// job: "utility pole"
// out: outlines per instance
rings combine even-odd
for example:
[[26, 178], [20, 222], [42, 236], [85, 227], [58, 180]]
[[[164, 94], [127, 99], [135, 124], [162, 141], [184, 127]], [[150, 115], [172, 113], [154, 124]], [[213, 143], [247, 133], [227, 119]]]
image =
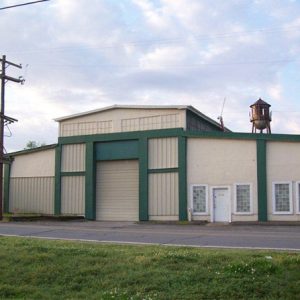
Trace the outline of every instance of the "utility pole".
[[10, 66], [12, 66], [21, 69], [23, 65], [13, 63], [9, 61], [6, 60], [6, 56], [4, 54], [1, 59], [0, 57], [1, 67], [1, 73], [0, 77], [1, 81], [1, 96], [0, 119], [0, 220], [2, 220], [3, 216], [3, 175], [4, 153], [4, 127], [6, 123], [12, 123], [18, 120], [11, 118], [7, 116], [5, 116], [5, 85], [7, 81], [10, 81], [23, 84], [24, 83], [24, 79], [22, 77], [16, 78], [11, 77], [6, 75], [6, 68]]

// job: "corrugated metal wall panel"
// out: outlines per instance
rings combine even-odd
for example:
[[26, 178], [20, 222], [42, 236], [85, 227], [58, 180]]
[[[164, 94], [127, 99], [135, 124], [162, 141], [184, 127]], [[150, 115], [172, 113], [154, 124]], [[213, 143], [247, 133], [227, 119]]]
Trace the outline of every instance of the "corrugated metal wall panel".
[[149, 206], [149, 216], [153, 221], [157, 215], [157, 217], [162, 216], [178, 217], [179, 206], [178, 187], [178, 173], [154, 173], [149, 175], [149, 196], [148, 200]]
[[167, 138], [149, 139], [148, 146], [148, 158], [149, 156], [148, 167], [149, 169], [170, 168], [174, 168], [178, 167], [178, 137], [170, 137], [172, 138]]
[[63, 145], [62, 148], [62, 160], [61, 171], [64, 172], [68, 172], [85, 171], [85, 160], [86, 156], [85, 152], [86, 148], [85, 144], [71, 144], [69, 145]]
[[129, 131], [150, 130], [157, 129], [172, 128], [176, 128], [181, 127], [180, 120], [180, 114], [169, 114], [167, 115], [150, 116], [137, 118], [123, 119], [121, 121], [121, 131], [124, 132]]
[[96, 198], [96, 220], [102, 220], [127, 221], [137, 221], [139, 218], [139, 200], [138, 164], [138, 160], [123, 160], [121, 161], [105, 161], [97, 163], [97, 175]]
[[10, 200], [9, 211], [12, 212], [37, 213], [48, 214], [54, 214], [54, 177], [19, 177], [17, 178], [10, 178]]
[[85, 176], [62, 176], [61, 183], [61, 210], [62, 214], [85, 215]]
[[65, 124], [63, 122], [60, 127], [60, 136], [64, 137], [65, 136], [86, 135], [90, 134], [111, 133], [113, 128], [112, 127], [112, 120], [107, 120], [109, 121], [94, 121], [88, 122], [68, 123]]
[[19, 177], [50, 177], [54, 176], [55, 172], [55, 149], [47, 149], [39, 151], [30, 153], [26, 153], [19, 155], [14, 156], [14, 159], [11, 165], [11, 174], [10, 172], [12, 178]]

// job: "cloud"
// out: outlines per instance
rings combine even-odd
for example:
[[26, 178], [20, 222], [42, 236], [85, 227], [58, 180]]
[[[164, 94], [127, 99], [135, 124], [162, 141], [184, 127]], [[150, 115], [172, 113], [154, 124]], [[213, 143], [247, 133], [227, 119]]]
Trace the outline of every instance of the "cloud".
[[[82, 1], [60, 0], [1, 12], [0, 24], [1, 28], [2, 50], [10, 60], [29, 65], [26, 76], [26, 84], [22, 87], [12, 83], [7, 84], [7, 114], [19, 118], [19, 124], [11, 126], [15, 136], [5, 143], [9, 149], [21, 148], [30, 140], [53, 142], [57, 134], [57, 124], [51, 119], [61, 116], [114, 104], [191, 104], [214, 119], [219, 115], [223, 99], [227, 98], [224, 113], [225, 124], [235, 131], [251, 131], [248, 118], [249, 106], [260, 97], [273, 104], [277, 111], [283, 110], [281, 105], [292, 107], [294, 111], [300, 111], [296, 86], [300, 79], [300, 72], [294, 72], [292, 81], [286, 71], [291, 66], [299, 70], [299, 22], [300, 4], [296, 1], [275, 1], [271, 0], [243, 1], [232, 0], [228, 1], [168, 0], [100, 0]], [[275, 113], [273, 125], [275, 131], [299, 132], [299, 115], [293, 114], [285, 124], [283, 115]], [[24, 75], [22, 71], [9, 68], [8, 73], [13, 76]]]

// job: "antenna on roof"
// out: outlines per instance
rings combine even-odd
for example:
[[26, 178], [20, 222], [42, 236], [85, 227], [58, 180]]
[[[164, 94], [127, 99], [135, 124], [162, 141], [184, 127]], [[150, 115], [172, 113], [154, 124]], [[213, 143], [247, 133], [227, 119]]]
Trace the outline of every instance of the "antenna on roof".
[[220, 123], [222, 131], [226, 131], [225, 130], [223, 119], [223, 112], [226, 100], [226, 96], [223, 101], [223, 103], [220, 116], [216, 119], [220, 120]]

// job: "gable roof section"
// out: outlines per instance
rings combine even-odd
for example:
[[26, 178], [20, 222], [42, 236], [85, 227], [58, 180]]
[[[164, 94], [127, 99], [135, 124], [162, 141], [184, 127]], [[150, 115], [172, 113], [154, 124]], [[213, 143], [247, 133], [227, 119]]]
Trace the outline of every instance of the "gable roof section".
[[57, 144], [48, 144], [50, 145], [46, 145], [34, 148], [28, 149], [24, 149], [19, 151], [8, 153], [4, 155], [5, 157], [14, 156], [20, 155], [33, 153], [36, 152], [43, 151], [56, 148], [57, 146]]
[[[220, 124], [202, 113], [198, 110], [192, 106], [188, 105], [113, 105], [106, 107], [102, 108], [84, 112], [58, 118], [54, 119], [57, 123], [58, 122], [69, 120], [75, 118], [93, 114], [111, 110], [116, 109], [169, 109], [188, 110], [194, 113], [202, 119], [203, 119], [215, 126], [219, 128], [220, 128]], [[230, 130], [226, 128], [227, 131], [231, 131]]]

